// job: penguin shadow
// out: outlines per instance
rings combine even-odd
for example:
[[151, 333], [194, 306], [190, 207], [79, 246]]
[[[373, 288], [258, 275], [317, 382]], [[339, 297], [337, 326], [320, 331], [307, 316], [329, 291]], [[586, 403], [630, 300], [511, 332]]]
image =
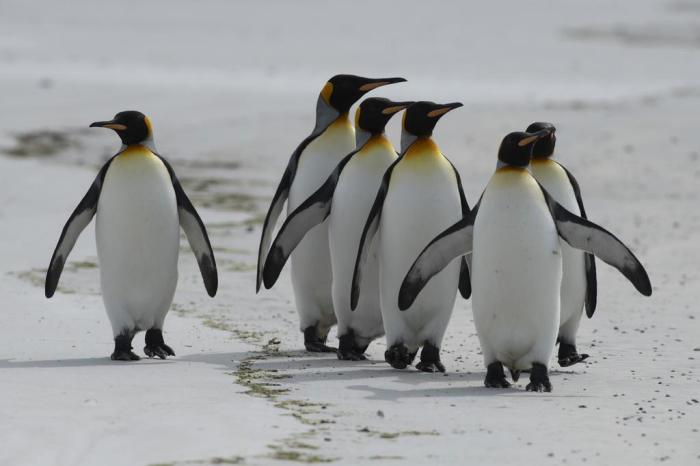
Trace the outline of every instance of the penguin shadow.
[[[255, 356], [256, 352], [253, 351], [249, 352], [244, 352], [216, 353], [209, 353], [191, 354], [175, 358], [179, 361], [185, 362], [202, 363], [218, 366], [223, 370], [229, 370], [236, 369], [241, 362], [246, 359]], [[255, 365], [257, 367], [257, 360]]]
[[10, 359], [0, 359], [0, 369], [21, 369], [44, 368], [67, 368], [108, 366], [114, 367], [127, 366], [149, 365], [156, 364], [168, 364], [175, 361], [144, 358], [138, 361], [113, 361], [108, 357], [96, 357], [94, 358], [82, 358], [66, 359], [17, 361]]
[[261, 369], [299, 371], [319, 369], [350, 369], [364, 367], [381, 363], [377, 360], [351, 361], [338, 360], [335, 354], [330, 353], [326, 356], [320, 356], [316, 353], [311, 353], [300, 351], [298, 355], [291, 355], [288, 353], [277, 355], [269, 355], [267, 359], [256, 362], [255, 366]]
[[377, 400], [393, 402], [399, 402], [403, 399], [426, 398], [442, 398], [474, 396], [481, 397], [516, 395], [520, 390], [516, 389], [490, 389], [483, 386], [467, 386], [409, 389], [408, 390], [377, 387], [364, 384], [365, 385], [351, 385], [347, 387], [350, 390], [365, 392], [368, 394], [365, 398], [369, 400]]
[[[561, 398], [585, 398], [592, 397], [592, 395], [562, 395], [554, 393], [532, 393], [525, 390], [528, 380], [521, 377], [519, 382], [508, 388], [502, 388], [496, 389], [483, 386], [484, 373], [452, 373], [443, 379], [451, 386], [443, 387], [435, 387], [435, 383], [440, 378], [421, 379], [420, 374], [415, 371], [393, 371], [400, 374], [398, 382], [416, 386], [430, 382], [432, 386], [412, 389], [396, 389], [373, 386], [367, 384], [346, 386], [347, 389], [369, 393], [365, 398], [369, 400], [375, 400], [399, 402], [403, 399], [424, 398], [475, 397], [519, 397], [530, 398], [534, 397]], [[550, 376], [556, 389], [556, 385], [564, 385], [571, 382], [562, 381], [562, 377], [571, 376], [572, 372], [551, 371]]]
[[[211, 364], [227, 370], [235, 369], [242, 361], [252, 358], [251, 362], [254, 369], [272, 371], [277, 371], [282, 373], [286, 371], [295, 372], [289, 380], [296, 379], [302, 379], [305, 375], [318, 374], [320, 370], [331, 368], [342, 369], [353, 370], [361, 362], [365, 367], [369, 361], [352, 362], [348, 361], [339, 361], [334, 353], [321, 355], [302, 350], [263, 354], [258, 351], [222, 353], [209, 353], [195, 354], [178, 357], [177, 360], [181, 361]], [[328, 374], [331, 372], [321, 372], [321, 374]]]
[[[424, 383], [446, 383], [470, 381], [483, 378], [481, 374], [461, 373], [425, 373], [410, 367], [404, 370], [393, 369], [382, 359], [369, 359], [362, 361], [352, 361], [338, 360], [334, 355], [326, 357], [313, 359], [304, 358], [300, 359], [294, 358], [287, 360], [273, 357], [255, 362], [254, 368], [285, 373], [290, 376], [284, 383], [301, 383], [325, 381], [348, 381], [364, 379], [379, 379], [394, 378], [396, 382], [411, 385], [416, 385]], [[307, 355], [310, 353], [300, 352]]]

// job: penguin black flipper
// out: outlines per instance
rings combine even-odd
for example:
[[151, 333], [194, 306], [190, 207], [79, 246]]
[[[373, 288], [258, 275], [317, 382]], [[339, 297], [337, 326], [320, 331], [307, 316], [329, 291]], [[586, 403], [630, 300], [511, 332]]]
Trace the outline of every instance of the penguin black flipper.
[[398, 307], [402, 311], [408, 309], [413, 303], [418, 295], [432, 277], [444, 269], [455, 258], [473, 252], [473, 233], [474, 221], [478, 212], [479, 202], [475, 207], [462, 219], [444, 231], [428, 244], [415, 260], [403, 281], [399, 293]]
[[292, 154], [272, 200], [264, 221], [259, 248], [257, 266], [256, 289], [256, 294], [259, 290], [262, 282], [263, 269], [276, 223], [286, 201], [296, 173], [299, 159], [305, 148], [325, 130], [323, 127], [323, 130], [315, 131], [301, 142]]
[[179, 222], [187, 237], [191, 248], [195, 256], [208, 294], [212, 297], [216, 295], [218, 284], [218, 276], [214, 253], [205, 226], [195, 208], [189, 199], [181, 185], [173, 169], [167, 161], [161, 156], [156, 154], [166, 167], [169, 173], [173, 187], [175, 191], [179, 217]]
[[[597, 278], [594, 255], [586, 253], [584, 257], [587, 285], [585, 300], [586, 313], [589, 319], [592, 317], [595, 311], [597, 303]], [[557, 164], [563, 169], [567, 176], [573, 189], [582, 218], [587, 219], [579, 184], [573, 175], [562, 164]]]
[[85, 195], [66, 222], [52, 256], [45, 280], [45, 296], [48, 298], [52, 297], [57, 287], [63, 268], [68, 256], [75, 244], [79, 236], [95, 215], [105, 175], [114, 157], [111, 157], [101, 169]]
[[633, 285], [643, 296], [650, 296], [652, 292], [651, 284], [647, 273], [643, 266], [632, 252], [614, 235], [596, 224], [574, 214], [563, 207], [540, 185], [541, 190], [555, 223], [559, 236], [574, 248], [589, 252], [608, 264], [618, 269]]
[[[465, 299], [469, 299], [472, 291], [471, 287], [469, 266], [466, 254], [461, 260], [459, 282], [459, 289], [461, 296]], [[462, 216], [466, 217], [470, 210], [463, 188], [461, 181], [461, 178], [458, 171], [452, 162], [448, 160], [452, 167], [455, 174], [461, 203]]]
[[588, 318], [592, 317], [596, 309], [597, 301], [597, 275], [594, 255], [587, 253], [584, 256], [584, 261], [587, 283], [585, 302], [586, 314]]
[[275, 284], [285, 264], [292, 252], [310, 230], [317, 225], [321, 223], [330, 215], [333, 196], [341, 173], [345, 166], [360, 149], [357, 149], [342, 159], [321, 187], [308, 198], [287, 217], [268, 252], [262, 272], [262, 277], [265, 288], [269, 289]]
[[382, 209], [388, 191], [392, 173], [395, 166], [404, 157], [401, 155], [389, 166], [383, 176], [381, 184], [365, 224], [359, 245], [358, 251], [354, 268], [351, 291], [351, 310], [355, 310], [359, 301], [361, 277], [363, 267], [367, 259], [369, 248], [375, 235], [379, 228]]

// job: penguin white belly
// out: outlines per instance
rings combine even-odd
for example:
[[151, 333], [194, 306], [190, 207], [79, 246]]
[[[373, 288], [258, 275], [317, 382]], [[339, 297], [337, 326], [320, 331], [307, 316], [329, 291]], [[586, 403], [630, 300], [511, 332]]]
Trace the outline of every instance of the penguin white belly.
[[172, 301], [177, 282], [177, 265], [179, 250], [179, 220], [175, 193], [168, 171], [160, 159], [145, 148], [129, 148], [113, 160], [106, 174], [98, 204], [96, 224], [96, 238], [100, 269], [103, 298], [115, 336], [124, 331], [145, 330], [155, 327], [160, 329]]
[[338, 321], [338, 335], [344, 335], [351, 329], [357, 337], [368, 343], [384, 333], [380, 307], [378, 281], [377, 246], [375, 241], [370, 247], [368, 257], [363, 270], [361, 286], [362, 292], [356, 309], [352, 311], [350, 305], [350, 293], [355, 261], [364, 225], [372, 206], [385, 171], [396, 158], [396, 153], [388, 141], [382, 138], [378, 141], [371, 141], [347, 163], [340, 177], [333, 196], [331, 213], [329, 219], [329, 240], [333, 281], [332, 293], [334, 310]]
[[[336, 321], [333, 309], [331, 290], [332, 278], [328, 238], [328, 224], [327, 220], [309, 231], [291, 255], [291, 275], [297, 310], [300, 317], [300, 325], [302, 332], [306, 327], [318, 325], [320, 333], [325, 333]], [[288, 200], [288, 214], [295, 209], [320, 187], [340, 161], [355, 148], [354, 130], [347, 119], [340, 119], [332, 124], [326, 131], [309, 144], [300, 157], [294, 180], [290, 189]]]
[[498, 360], [511, 369], [529, 369], [534, 361], [548, 366], [554, 346], [559, 325], [560, 284], [562, 271], [561, 252], [555, 225], [539, 188], [527, 171], [515, 169], [501, 169], [492, 178], [484, 193], [474, 225], [472, 271], [473, 308], [474, 318], [486, 365]]
[[398, 310], [398, 292], [404, 277], [419, 254], [432, 239], [461, 218], [461, 204], [454, 170], [442, 155], [409, 153], [395, 166], [381, 215], [381, 223], [379, 232], [380, 290], [382, 313], [388, 346], [402, 343], [413, 353], [427, 341], [439, 348], [452, 312], [459, 280], [460, 261], [455, 260], [431, 279], [411, 307], [404, 311]]
[[[560, 326], [567, 333], [574, 333], [566, 336], [570, 343], [574, 343], [577, 330], [583, 308], [587, 286], [584, 257], [584, 252], [573, 248], [564, 241], [560, 240], [563, 262], [563, 271], [561, 289], [561, 311]], [[535, 177], [550, 194], [556, 200], [564, 207], [576, 215], [580, 215], [580, 211], [573, 188], [565, 171], [560, 165], [550, 160], [537, 161], [531, 163], [531, 171]]]

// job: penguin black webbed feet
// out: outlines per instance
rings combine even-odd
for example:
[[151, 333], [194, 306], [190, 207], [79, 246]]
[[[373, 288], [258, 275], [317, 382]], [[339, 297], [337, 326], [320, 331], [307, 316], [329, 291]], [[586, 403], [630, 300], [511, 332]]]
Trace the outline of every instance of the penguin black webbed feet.
[[136, 354], [132, 352], [134, 351], [128, 350], [124, 351], [124, 350], [119, 351], [115, 350], [110, 356], [111, 360], [116, 361], [137, 361], [141, 358]]
[[120, 334], [114, 338], [115, 344], [115, 348], [113, 353], [111, 354], [110, 359], [114, 361], [136, 361], [140, 360], [140, 357], [132, 351], [131, 341], [134, 335], [131, 336], [126, 334]]
[[427, 363], [421, 360], [416, 366], [416, 370], [417, 369], [423, 372], [427, 372], [432, 373], [437, 372], [446, 373], [446, 368], [440, 361], [436, 361], [431, 363]]
[[326, 345], [326, 338], [319, 337], [317, 327], [315, 326], [308, 326], [304, 331], [304, 341], [305, 349], [310, 352], [327, 353], [337, 353], [337, 349]]
[[391, 365], [394, 369], [404, 369], [413, 362], [416, 353], [409, 353], [408, 348], [402, 344], [394, 344], [385, 351], [385, 361]]
[[548, 375], [548, 370], [546, 365], [538, 363], [533, 363], [530, 375], [530, 383], [526, 387], [526, 391], [539, 392], [552, 392], [552, 387]]
[[338, 360], [357, 361], [363, 361], [368, 359], [364, 354], [351, 349], [352, 350], [344, 350], [341, 348], [339, 348], [337, 354]]
[[163, 338], [161, 329], [150, 329], [146, 332], [145, 341], [146, 345], [144, 348], [144, 352], [149, 358], [158, 357], [161, 359], [165, 359], [169, 356], [175, 356], [174, 351], [167, 345], [165, 343]]
[[425, 372], [446, 372], [445, 366], [441, 363], [439, 355], [439, 348], [431, 344], [426, 342], [421, 352], [421, 361], [416, 365], [416, 369]]
[[363, 361], [368, 359], [364, 354], [367, 346], [361, 347], [357, 344], [353, 330], [349, 330], [347, 333], [339, 337], [339, 347], [337, 353], [338, 360], [359, 361]]
[[502, 363], [498, 361], [495, 362], [491, 363], [487, 366], [487, 373], [484, 381], [484, 385], [488, 388], [508, 388], [512, 385], [507, 381]]
[[590, 356], [587, 354], [579, 354], [577, 351], [576, 346], [568, 343], [560, 342], [558, 353], [558, 362], [561, 367], [568, 367], [586, 360]]

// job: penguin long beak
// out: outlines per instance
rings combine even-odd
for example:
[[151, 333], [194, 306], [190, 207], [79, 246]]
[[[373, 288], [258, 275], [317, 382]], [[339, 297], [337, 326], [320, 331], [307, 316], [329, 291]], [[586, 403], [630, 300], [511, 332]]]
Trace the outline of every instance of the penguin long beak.
[[359, 90], [363, 92], [367, 92], [376, 88], [387, 85], [402, 82], [406, 82], [406, 79], [399, 77], [395, 77], [391, 78], [387, 78], [367, 79], [367, 82], [359, 87]]
[[450, 111], [463, 106], [463, 104], [459, 102], [454, 102], [452, 103], [444, 104], [433, 110], [427, 113], [427, 116], [433, 118], [442, 116]]
[[403, 102], [391, 102], [391, 106], [387, 107], [382, 110], [382, 113], [386, 115], [392, 115], [408, 107], [414, 103], [416, 103], [412, 101], [407, 101]]
[[127, 126], [122, 124], [116, 123], [112, 120], [108, 121], [100, 121], [91, 123], [89, 127], [100, 127], [112, 129], [116, 131], [123, 131], [127, 129]]
[[531, 144], [538, 140], [551, 134], [551, 129], [543, 129], [531, 134], [531, 136], [522, 139], [518, 142], [518, 146], [521, 147]]

